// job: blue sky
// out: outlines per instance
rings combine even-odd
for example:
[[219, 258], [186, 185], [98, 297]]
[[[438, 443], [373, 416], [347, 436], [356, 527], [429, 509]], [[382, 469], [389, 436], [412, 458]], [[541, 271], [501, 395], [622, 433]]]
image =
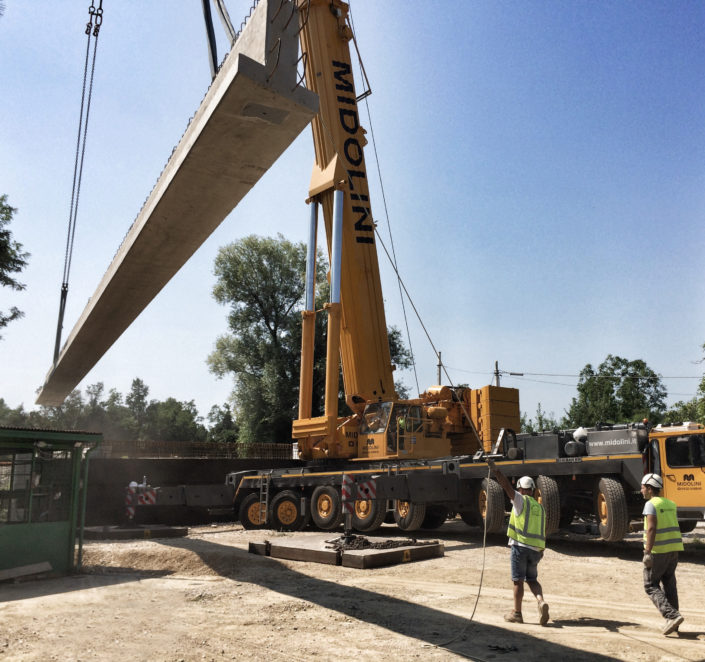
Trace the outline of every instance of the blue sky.
[[[385, 239], [388, 214], [402, 277], [454, 381], [478, 387], [489, 383], [496, 359], [503, 370], [526, 373], [523, 378], [503, 378], [502, 385], [519, 387], [522, 410], [533, 416], [538, 403], [559, 418], [575, 393], [578, 372], [588, 363], [597, 366], [609, 353], [644, 361], [665, 379], [669, 403], [695, 395], [705, 339], [705, 180], [705, 4], [698, 2], [442, 2], [353, 0], [352, 11], [358, 43], [373, 93], [362, 124], [373, 129], [387, 207], [373, 180], [372, 209]], [[62, 274], [82, 76], [88, 3], [8, 0], [0, 24], [0, 190], [19, 211], [10, 229], [31, 255], [23, 293], [0, 290], [0, 310], [17, 304], [27, 315], [5, 329], [0, 344], [0, 395], [9, 405], [30, 407], [51, 363]], [[105, 0], [64, 335], [70, 332], [208, 87], [210, 77], [200, 1], [147, 2]], [[226, 310], [214, 302], [212, 265], [219, 246], [251, 233], [305, 241], [307, 230], [306, 196], [314, 154], [308, 128], [89, 374], [80, 387], [100, 381], [125, 393], [136, 375], [148, 383], [152, 398], [194, 399], [202, 414], [227, 399], [232, 383], [212, 377], [204, 363], [218, 335], [226, 331]], [[436, 382], [436, 360], [417, 320], [409, 319], [421, 390]], [[393, 273], [380, 253], [388, 323], [405, 327]], [[233, 22], [239, 24], [251, 2], [227, 2]], [[375, 162], [371, 142], [366, 155], [370, 172]], [[402, 379], [415, 391], [414, 374], [406, 372]]]

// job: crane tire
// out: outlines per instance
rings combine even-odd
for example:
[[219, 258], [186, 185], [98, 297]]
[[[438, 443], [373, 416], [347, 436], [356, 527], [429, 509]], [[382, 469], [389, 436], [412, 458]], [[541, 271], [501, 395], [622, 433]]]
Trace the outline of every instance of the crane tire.
[[548, 536], [558, 531], [561, 512], [559, 487], [555, 479], [549, 476], [539, 475], [536, 482], [537, 488], [537, 500], [541, 503], [544, 508], [546, 520], [545, 525], [545, 535]]
[[695, 520], [679, 520], [679, 526], [680, 530], [683, 534], [692, 532], [696, 527], [699, 521]]
[[479, 526], [482, 524], [481, 517], [477, 509], [473, 509], [469, 510], [465, 510], [458, 512], [463, 522], [472, 527]]
[[394, 505], [394, 518], [398, 528], [404, 531], [414, 531], [420, 528], [425, 518], [427, 510], [426, 504], [420, 504], [409, 501], [395, 500]]
[[339, 490], [332, 486], [326, 485], [321, 485], [314, 489], [311, 500], [311, 517], [315, 525], [320, 529], [326, 531], [337, 528], [343, 522], [343, 516], [341, 498]]
[[241, 503], [238, 512], [238, 518], [244, 529], [249, 530], [264, 528], [265, 524], [260, 512], [260, 501], [258, 493], [252, 492], [246, 496]]
[[429, 504], [426, 508], [426, 513], [420, 528], [429, 530], [438, 528], [444, 524], [449, 514], [448, 509], [444, 506]]
[[478, 508], [481, 518], [481, 526], [486, 526], [487, 533], [501, 533], [504, 529], [505, 521], [504, 492], [499, 484], [495, 480], [484, 478], [481, 483], [478, 493]]
[[354, 529], [360, 532], [373, 532], [380, 528], [386, 516], [386, 500], [358, 500], [354, 502], [352, 517], [352, 525]]
[[627, 532], [629, 527], [628, 507], [623, 485], [617, 480], [612, 478], [604, 477], [598, 481], [594, 494], [595, 510], [600, 534], [604, 541], [613, 542], [622, 540]]
[[291, 490], [284, 490], [274, 495], [270, 503], [270, 517], [271, 527], [280, 531], [297, 531], [303, 529], [307, 523], [307, 518], [304, 514], [301, 495]]

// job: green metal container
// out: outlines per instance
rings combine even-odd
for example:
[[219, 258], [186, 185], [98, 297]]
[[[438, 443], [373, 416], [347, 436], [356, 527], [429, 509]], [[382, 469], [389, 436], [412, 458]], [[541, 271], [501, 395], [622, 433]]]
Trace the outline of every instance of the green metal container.
[[102, 442], [102, 435], [97, 433], [0, 427], [0, 580], [24, 575], [39, 571], [55, 574], [66, 574], [80, 567], [81, 557], [89, 453]]

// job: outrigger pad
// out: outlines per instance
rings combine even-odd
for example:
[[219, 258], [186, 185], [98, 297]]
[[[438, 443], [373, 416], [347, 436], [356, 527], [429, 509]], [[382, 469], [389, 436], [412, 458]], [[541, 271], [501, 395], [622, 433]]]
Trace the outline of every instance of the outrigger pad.
[[262, 0], [254, 11], [220, 70], [113, 260], [64, 345], [58, 359], [49, 372], [36, 402], [41, 405], [58, 406], [232, 210], [308, 124], [318, 109], [318, 96], [297, 84], [298, 22], [294, 3]]

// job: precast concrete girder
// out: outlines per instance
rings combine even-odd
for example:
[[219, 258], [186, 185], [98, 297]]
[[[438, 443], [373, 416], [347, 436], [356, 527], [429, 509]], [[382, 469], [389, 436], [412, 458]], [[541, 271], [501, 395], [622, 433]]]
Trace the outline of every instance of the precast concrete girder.
[[67, 339], [37, 398], [38, 405], [59, 405], [78, 384], [112, 345], [302, 131], [317, 111], [318, 96], [297, 84], [298, 24], [294, 2], [260, 0], [216, 77], [94, 293]]

